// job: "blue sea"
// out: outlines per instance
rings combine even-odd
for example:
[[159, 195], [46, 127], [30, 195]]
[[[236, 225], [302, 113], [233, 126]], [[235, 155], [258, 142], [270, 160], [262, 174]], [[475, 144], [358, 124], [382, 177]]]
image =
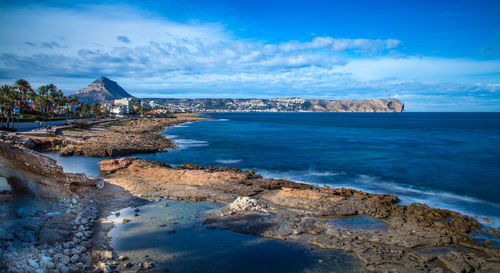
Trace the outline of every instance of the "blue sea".
[[284, 178], [296, 181], [334, 187], [348, 187], [375, 193], [391, 193], [396, 195], [402, 204], [413, 202], [425, 203], [431, 206], [455, 210], [478, 218], [484, 224], [498, 228], [500, 223], [500, 113], [210, 113], [203, 116], [218, 119], [213, 121], [202, 121], [184, 124], [166, 129], [163, 134], [176, 141], [179, 147], [169, 152], [143, 155], [137, 155], [144, 159], [157, 160], [174, 165], [185, 163], [234, 167], [254, 170], [265, 177], [274, 178]]

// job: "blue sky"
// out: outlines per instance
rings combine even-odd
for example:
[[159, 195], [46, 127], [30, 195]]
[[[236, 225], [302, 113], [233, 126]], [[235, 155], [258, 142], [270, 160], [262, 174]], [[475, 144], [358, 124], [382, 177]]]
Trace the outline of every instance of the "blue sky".
[[1, 1], [0, 9], [0, 83], [9, 83], [23, 77], [36, 87], [49, 82], [58, 85], [67, 95], [82, 88], [101, 75], [111, 78], [136, 97], [256, 97], [260, 98], [291, 97], [334, 99], [361, 99], [395, 97], [405, 101], [407, 111], [500, 111], [500, 15], [500, 1], [267, 1]]

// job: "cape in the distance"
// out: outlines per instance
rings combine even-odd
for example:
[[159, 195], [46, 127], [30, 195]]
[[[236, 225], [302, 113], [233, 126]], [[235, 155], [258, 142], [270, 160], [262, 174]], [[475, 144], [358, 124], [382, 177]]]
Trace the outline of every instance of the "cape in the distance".
[[[334, 100], [289, 98], [259, 99], [252, 98], [246, 99], [212, 98], [190, 99], [162, 98], [143, 98], [142, 101], [153, 106], [164, 106], [175, 109], [180, 109], [199, 112], [211, 112], [215, 111], [228, 112], [404, 112], [404, 103], [397, 99], [392, 98], [386, 99], [354, 100]], [[128, 98], [133, 97], [115, 82], [105, 77], [100, 77], [89, 85], [89, 86], [74, 93], [80, 101], [94, 103], [111, 103], [117, 99]]]

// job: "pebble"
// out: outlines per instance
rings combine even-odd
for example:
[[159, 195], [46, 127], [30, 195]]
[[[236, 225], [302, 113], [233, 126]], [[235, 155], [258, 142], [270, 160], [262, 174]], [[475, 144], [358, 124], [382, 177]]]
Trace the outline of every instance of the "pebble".
[[80, 258], [78, 254], [74, 254], [71, 258], [71, 261], [72, 263], [76, 263], [79, 259]]
[[122, 256], [124, 255], [118, 257], [119, 262], [120, 261], [124, 261], [130, 259], [126, 256]]
[[59, 268], [59, 272], [62, 273], [69, 273], [69, 270], [64, 266], [63, 266]]
[[69, 264], [70, 260], [70, 257], [67, 255], [63, 255], [61, 258], [61, 262], [66, 265]]
[[52, 269], [55, 268], [55, 264], [52, 262], [47, 262], [46, 265], [47, 270], [48, 269]]

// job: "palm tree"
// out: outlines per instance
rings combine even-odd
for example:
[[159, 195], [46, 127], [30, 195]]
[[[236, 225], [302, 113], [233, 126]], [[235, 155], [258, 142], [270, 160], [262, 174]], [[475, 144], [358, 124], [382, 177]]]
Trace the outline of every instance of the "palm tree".
[[43, 85], [38, 88], [38, 93], [35, 97], [35, 105], [40, 109], [40, 113], [44, 116], [46, 116], [47, 108], [50, 103], [49, 95], [50, 85]]
[[9, 103], [9, 96], [12, 89], [12, 87], [8, 85], [4, 85], [0, 86], [0, 105], [2, 114], [1, 117], [1, 127], [5, 126], [4, 125], [4, 117], [7, 117], [6, 114], [8, 110], [7, 110]]
[[48, 87], [48, 91], [49, 107], [55, 107], [57, 102], [58, 96], [59, 96], [57, 88], [54, 84], [50, 84], [46, 87]]
[[33, 89], [29, 83], [29, 82], [23, 79], [20, 79], [16, 81], [15, 84], [16, 89], [18, 89], [21, 96], [21, 108], [24, 112], [25, 111], [27, 107], [26, 108], [28, 98], [30, 97], [33, 92]]
[[[15, 120], [13, 114], [14, 116], [14, 106], [17, 101], [19, 101], [20, 97], [20, 93], [17, 92], [15, 88], [16, 87], [11, 87], [11, 89], [9, 93], [8, 94], [9, 105], [10, 107], [8, 109], [9, 112], [8, 113], [12, 122], [12, 128], [14, 128], [14, 124]], [[9, 119], [7, 122], [9, 123]], [[8, 125], [9, 127], [9, 124]]]
[[[6, 85], [2, 85], [0, 88], [0, 103], [2, 110], [2, 121], [1, 123], [3, 127], [3, 119], [5, 116], [7, 123], [7, 127], [10, 128], [10, 120], [11, 118], [14, 122], [13, 115], [13, 106], [16, 101], [19, 97], [19, 93], [14, 90], [16, 89], [12, 86]], [[15, 125], [14, 124], [12, 121], [12, 125]]]
[[73, 119], [74, 111], [73, 113], [74, 106], [78, 104], [79, 102], [76, 96], [73, 95], [73, 96], [68, 97], [68, 103], [69, 103], [71, 107], [70, 107], [71, 109], [72, 117]]

